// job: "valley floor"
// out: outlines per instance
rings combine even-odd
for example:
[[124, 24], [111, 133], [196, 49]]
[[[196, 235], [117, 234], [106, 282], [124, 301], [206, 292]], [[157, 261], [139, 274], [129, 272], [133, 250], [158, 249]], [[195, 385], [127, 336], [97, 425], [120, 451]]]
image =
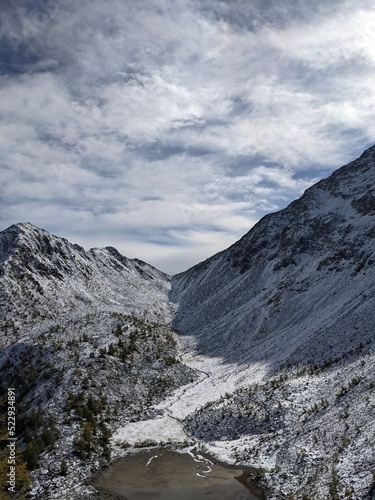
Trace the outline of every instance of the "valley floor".
[[373, 395], [373, 378], [374, 354], [369, 346], [364, 346], [361, 353], [352, 353], [352, 357], [300, 369], [290, 367], [272, 377], [267, 374], [267, 365], [230, 365], [218, 359], [197, 354], [186, 339], [182, 356], [183, 363], [199, 372], [199, 379], [179, 388], [170, 397], [155, 406], [163, 415], [154, 419], [131, 423], [116, 430], [112, 440], [116, 456], [124, 455], [121, 445], [125, 440], [129, 445], [173, 443], [200, 447], [224, 462], [253, 466], [261, 470], [259, 478], [267, 490], [267, 498], [310, 499], [350, 498], [357, 499], [372, 498], [374, 490], [374, 477], [375, 467], [373, 445], [375, 441], [374, 429], [375, 403]]
[[265, 366], [259, 365], [250, 367], [246, 365], [241, 367], [235, 364], [229, 365], [216, 358], [211, 358], [197, 354], [192, 348], [184, 347], [181, 357], [182, 363], [193, 369], [198, 375], [198, 380], [178, 388], [173, 394], [154, 408], [163, 412], [163, 416], [155, 419], [132, 423], [118, 429], [113, 436], [113, 443], [125, 441], [132, 445], [141, 440], [150, 440], [159, 444], [168, 440], [185, 440], [189, 437], [184, 430], [183, 420], [196, 410], [211, 401], [218, 399], [226, 393], [248, 385], [250, 380], [254, 383], [261, 380], [266, 374]]
[[[62, 430], [55, 449], [42, 454], [39, 468], [33, 474], [33, 482], [30, 498], [48, 500], [76, 500], [86, 498], [101, 498], [85, 481], [96, 471], [116, 459], [146, 448], [164, 446], [188, 451], [196, 447], [230, 464], [245, 465], [259, 469], [257, 480], [270, 500], [287, 499], [316, 500], [333, 499], [372, 500], [375, 492], [374, 427], [375, 416], [374, 379], [373, 367], [375, 363], [374, 339], [341, 356], [320, 365], [302, 366], [286, 366], [273, 374], [267, 364], [229, 364], [218, 358], [210, 357], [197, 353], [192, 338], [175, 336], [167, 329], [130, 316], [123, 316], [123, 327], [113, 330], [109, 319], [102, 317], [101, 331], [106, 328], [110, 333], [103, 340], [105, 349], [88, 337], [73, 343], [71, 348], [80, 362], [80, 373], [74, 370], [75, 362], [67, 351], [72, 342], [67, 337], [52, 358], [64, 373], [65, 381], [54, 394], [54, 402], [46, 407], [56, 418]], [[133, 400], [129, 399], [124, 413], [111, 420], [110, 461], [94, 454], [90, 460], [82, 461], [72, 452], [73, 434], [79, 432], [78, 409], [67, 409], [66, 394], [74, 385], [88, 393], [97, 394], [103, 389], [107, 395], [107, 413], [114, 415], [114, 408], [121, 409], [119, 396], [124, 389], [134, 383]], [[145, 364], [141, 371], [123, 373], [124, 365], [118, 358], [117, 346], [131, 336], [136, 326], [144, 328], [145, 343], [149, 345], [152, 367], [159, 366], [157, 371]], [[174, 346], [173, 364], [161, 373], [159, 357], [155, 359], [152, 328], [156, 328], [159, 348], [163, 338], [166, 342], [162, 357]], [[154, 395], [151, 403], [144, 404], [148, 399], [146, 387], [151, 388], [157, 379], [155, 373], [164, 374], [165, 380], [176, 381], [169, 391]], [[27, 369], [28, 357], [23, 358], [22, 344], [14, 344], [17, 355]], [[69, 458], [69, 474], [62, 476], [59, 467], [65, 457]], [[34, 397], [43, 396], [40, 388]]]

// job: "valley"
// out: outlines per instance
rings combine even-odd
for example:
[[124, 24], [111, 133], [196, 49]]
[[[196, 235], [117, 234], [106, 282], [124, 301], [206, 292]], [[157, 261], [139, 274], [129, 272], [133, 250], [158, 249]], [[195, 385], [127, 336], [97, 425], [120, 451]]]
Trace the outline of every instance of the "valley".
[[[263, 218], [235, 244], [183, 273], [171, 277], [140, 260], [126, 258], [111, 247], [86, 250], [29, 223], [18, 223], [0, 233], [1, 387], [2, 435], [8, 438], [5, 426], [7, 388], [16, 387], [18, 466], [24, 473], [17, 492], [39, 500], [101, 498], [87, 479], [107, 465], [142, 450], [171, 449], [182, 453], [205, 452], [231, 465], [254, 467], [257, 471], [256, 483], [265, 491], [266, 499], [372, 499], [375, 491], [375, 400], [374, 393], [375, 319], [374, 308], [375, 286], [375, 145], [357, 159], [308, 189], [303, 196], [281, 211]], [[7, 471], [6, 448], [1, 447], [0, 471]], [[11, 498], [3, 481], [0, 485], [4, 500]]]

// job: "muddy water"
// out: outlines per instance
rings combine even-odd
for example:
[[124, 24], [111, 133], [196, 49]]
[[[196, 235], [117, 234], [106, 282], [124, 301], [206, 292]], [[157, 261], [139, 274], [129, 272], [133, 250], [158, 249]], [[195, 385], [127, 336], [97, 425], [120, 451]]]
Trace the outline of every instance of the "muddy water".
[[164, 449], [152, 449], [154, 450], [140, 452], [129, 456], [116, 462], [107, 469], [99, 473], [92, 484], [101, 491], [119, 495], [128, 500], [222, 500], [253, 500], [262, 498], [258, 490], [257, 495], [246, 480], [250, 473], [215, 461], [194, 451], [187, 453], [179, 453]]

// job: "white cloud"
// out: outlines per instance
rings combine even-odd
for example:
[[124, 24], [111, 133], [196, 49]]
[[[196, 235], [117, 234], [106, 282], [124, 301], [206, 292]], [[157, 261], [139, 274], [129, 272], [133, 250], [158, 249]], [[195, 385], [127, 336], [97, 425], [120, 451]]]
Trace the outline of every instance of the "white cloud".
[[144, 2], [56, 0], [49, 5], [26, 11], [21, 1], [5, 10], [0, 34], [6, 42], [0, 52], [0, 161], [3, 205], [1, 219], [3, 227], [25, 219], [88, 246], [115, 245], [121, 250], [140, 251], [139, 257], [174, 271], [186, 267], [233, 242], [264, 214], [283, 207], [323, 174], [354, 158], [374, 137], [375, 90], [373, 84], [374, 63], [375, 11], [370, 2], [348, 0], [328, 6], [323, 2], [312, 7], [304, 2], [288, 4], [274, 0], [267, 2], [202, 3], [187, 0]]

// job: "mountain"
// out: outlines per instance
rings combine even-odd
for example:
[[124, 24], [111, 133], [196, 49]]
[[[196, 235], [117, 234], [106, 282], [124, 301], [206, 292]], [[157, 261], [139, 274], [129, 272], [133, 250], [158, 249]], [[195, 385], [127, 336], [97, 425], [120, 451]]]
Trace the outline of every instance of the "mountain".
[[373, 337], [375, 326], [374, 302], [375, 282], [375, 147], [371, 147], [357, 160], [341, 168], [306, 191], [303, 196], [283, 210], [265, 217], [234, 245], [183, 273], [173, 277], [171, 299], [179, 305], [174, 324], [183, 335], [192, 336], [197, 342], [199, 352], [237, 362], [266, 362], [271, 370], [286, 363], [310, 363], [342, 354]]
[[[375, 438], [375, 403], [374, 399], [375, 329], [375, 145], [358, 158], [307, 190], [302, 197], [277, 213], [266, 216], [234, 245], [172, 279], [171, 298], [178, 306], [173, 324], [206, 361], [207, 367], [215, 358], [223, 363], [221, 379], [233, 378], [230, 391], [212, 397], [184, 419], [187, 434], [206, 443], [210, 451], [237, 462], [259, 467], [268, 498], [311, 499], [341, 498], [372, 499], [375, 494], [375, 475], [373, 445]], [[212, 387], [220, 384], [218, 375]]]
[[[259, 481], [269, 499], [372, 499], [375, 491], [373, 444], [375, 437], [374, 367], [375, 355], [374, 269], [375, 253], [375, 145], [358, 158], [308, 189], [303, 196], [281, 211], [266, 216], [235, 244], [183, 273], [170, 277], [138, 259], [127, 259], [111, 247], [87, 250], [25, 222], [0, 232], [0, 307], [2, 331], [0, 357], [0, 435], [6, 435], [5, 423], [7, 388], [16, 387], [17, 415], [17, 442], [24, 455], [18, 455], [19, 491], [26, 492], [28, 479], [25, 463], [33, 478], [29, 497], [44, 500], [67, 498], [100, 498], [100, 494], [85, 483], [88, 475], [135, 448], [166, 443], [166, 434], [174, 446], [198, 446], [226, 461], [257, 467]], [[7, 449], [0, 445], [0, 497], [9, 498], [2, 473], [7, 467]]]
[[5, 312], [5, 321], [11, 325], [15, 317], [17, 325], [35, 323], [35, 314], [39, 317], [38, 324], [58, 318], [60, 322], [62, 316], [72, 318], [87, 314], [88, 310], [103, 311], [110, 309], [118, 312], [146, 311], [149, 316], [159, 316], [166, 320], [171, 317], [171, 310], [166, 295], [170, 287], [170, 277], [138, 259], [132, 260], [122, 256], [112, 246], [102, 249], [94, 248], [87, 252], [81, 247], [51, 234], [28, 223], [21, 223], [12, 226], [0, 234], [0, 274], [3, 285], [0, 294], [3, 316]]
[[[112, 451], [109, 447], [111, 430], [127, 423], [155, 417], [159, 412], [152, 407], [178, 387], [196, 379], [194, 371], [180, 362], [177, 336], [170, 326], [173, 308], [167, 297], [170, 286], [170, 277], [140, 260], [123, 257], [113, 248], [85, 250], [28, 223], [19, 223], [0, 233], [0, 305], [2, 330], [0, 358], [1, 379], [0, 384], [0, 435], [6, 435], [5, 416], [9, 387], [15, 388], [17, 420], [16, 425], [17, 442], [33, 478], [31, 498], [62, 498], [66, 490], [76, 491], [76, 499], [82, 494], [82, 482], [92, 471], [109, 462]], [[0, 498], [12, 498], [6, 483], [8, 449], [0, 445]], [[20, 494], [27, 485], [27, 478], [16, 483]], [[16, 464], [19, 471], [24, 470], [25, 463]]]

